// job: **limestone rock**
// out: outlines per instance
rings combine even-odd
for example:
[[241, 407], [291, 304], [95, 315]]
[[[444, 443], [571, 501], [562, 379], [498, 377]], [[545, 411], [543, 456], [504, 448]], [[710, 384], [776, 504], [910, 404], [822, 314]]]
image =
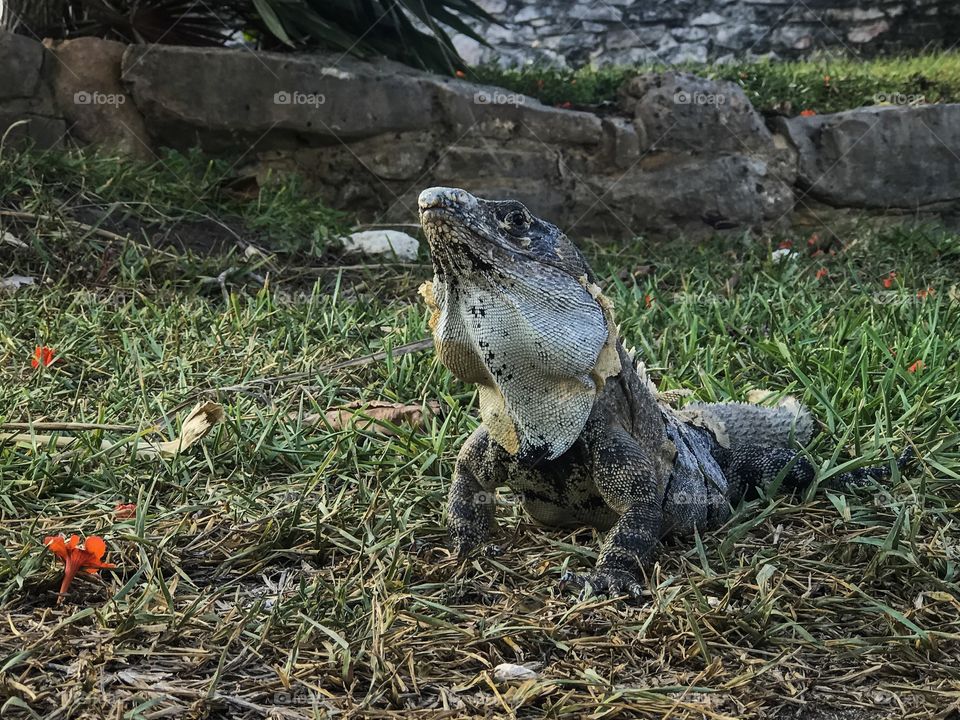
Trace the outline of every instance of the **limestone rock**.
[[644, 234], [704, 236], [716, 230], [743, 230], [785, 221], [791, 212], [794, 201], [792, 186], [774, 173], [770, 162], [761, 158], [730, 154], [726, 155], [691, 157], [683, 155], [657, 154], [648, 157], [625, 173], [589, 178], [590, 192], [601, 200], [578, 221], [582, 228], [603, 228], [619, 236]]
[[423, 128], [434, 107], [436, 92], [431, 77], [392, 62], [367, 63], [337, 54], [286, 55], [275, 53], [254, 53], [243, 49], [193, 48], [162, 46], [130, 46], [123, 57], [123, 75], [152, 135], [172, 147], [190, 147], [197, 142], [213, 150], [245, 142], [263, 147], [287, 147], [310, 142], [321, 144]]
[[51, 64], [55, 102], [70, 126], [70, 132], [83, 142], [101, 146], [110, 151], [145, 159], [152, 159], [151, 141], [142, 116], [121, 83], [121, 60], [127, 45], [91, 37], [85, 37], [52, 45], [50, 50], [57, 58]]
[[40, 79], [43, 60], [43, 45], [25, 36], [11, 33], [0, 32], [0, 75], [4, 79], [0, 83], [0, 101], [17, 98], [32, 98], [36, 93]]
[[752, 106], [741, 87], [731, 82], [709, 80], [686, 73], [665, 72], [643, 74], [630, 79], [621, 90], [621, 107], [634, 116], [636, 124], [644, 126], [649, 141], [654, 148], [671, 150], [740, 152], [772, 149], [772, 138], [760, 114]]
[[960, 199], [960, 103], [914, 107], [869, 107], [833, 114], [779, 120], [779, 129], [793, 143], [798, 153], [798, 184], [816, 198], [831, 205], [873, 208], [910, 208]]
[[0, 135], [5, 135], [7, 147], [19, 147], [33, 145], [41, 149], [47, 149], [61, 144], [67, 129], [65, 122], [55, 109], [51, 92], [44, 78], [44, 49], [41, 44], [27, 37], [0, 31]]
[[361, 255], [365, 257], [379, 259], [394, 259], [406, 262], [411, 262], [417, 259], [419, 244], [417, 239], [403, 232], [392, 230], [370, 230], [353, 233], [342, 239], [343, 249], [348, 253]]
[[0, 103], [0, 134], [5, 135], [5, 146], [20, 147], [32, 145], [40, 149], [48, 149], [62, 145], [67, 133], [67, 126], [64, 120], [55, 116], [51, 102], [45, 101], [40, 103], [24, 100]]

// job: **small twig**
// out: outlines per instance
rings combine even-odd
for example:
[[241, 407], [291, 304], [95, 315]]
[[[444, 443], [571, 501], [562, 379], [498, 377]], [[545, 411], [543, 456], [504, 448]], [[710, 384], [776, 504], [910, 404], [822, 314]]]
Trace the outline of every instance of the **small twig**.
[[19, 211], [0, 211], [0, 217], [11, 217], [15, 219], [52, 222], [57, 220], [81, 230], [115, 241], [126, 242], [130, 240], [129, 236], [125, 236], [69, 218], [54, 218], [53, 216], [30, 213]]

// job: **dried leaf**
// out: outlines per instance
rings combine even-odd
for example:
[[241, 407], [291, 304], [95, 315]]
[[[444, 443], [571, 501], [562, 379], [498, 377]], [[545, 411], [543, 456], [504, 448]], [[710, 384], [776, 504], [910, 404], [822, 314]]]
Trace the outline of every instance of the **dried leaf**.
[[0, 235], [0, 243], [11, 245], [11, 246], [21, 248], [26, 248], [27, 244], [9, 232], [5, 231]]
[[766, 563], [761, 566], [756, 575], [757, 583], [761, 592], [766, 592], [769, 586], [769, 582], [776, 572], [777, 566], [771, 563]]
[[520, 682], [538, 679], [539, 673], [535, 671], [539, 664], [530, 664], [527, 666], [508, 663], [503, 663], [494, 667], [493, 674], [494, 680], [498, 682]]
[[[0, 433], [0, 444], [8, 442], [27, 447], [33, 447], [44, 448], [52, 445], [59, 448], [69, 447], [77, 442], [77, 438], [66, 436], [31, 433]], [[102, 443], [102, 447], [107, 447], [109, 443]]]
[[130, 685], [134, 685], [140, 683], [150, 684], [165, 680], [171, 677], [171, 673], [167, 672], [141, 671], [129, 668], [117, 672], [115, 676], [124, 683]]
[[214, 426], [223, 420], [224, 414], [222, 406], [216, 402], [206, 401], [198, 404], [183, 421], [180, 434], [177, 438], [169, 441], [158, 443], [147, 441], [149, 445], [138, 447], [137, 452], [140, 456], [172, 458], [193, 445], [207, 435]]
[[0, 291], [5, 291], [14, 292], [25, 286], [31, 286], [35, 284], [35, 278], [27, 276], [14, 275], [4, 278], [0, 278]]
[[[422, 428], [427, 419], [441, 415], [441, 407], [438, 401], [430, 400], [425, 405], [394, 403], [379, 401], [359, 401], [331, 409], [324, 413], [323, 418], [334, 430], [354, 429], [361, 430], [373, 429], [388, 437], [397, 435], [396, 429], [390, 426], [406, 426], [416, 429]], [[318, 413], [304, 417], [304, 423], [318, 423], [322, 417]]]

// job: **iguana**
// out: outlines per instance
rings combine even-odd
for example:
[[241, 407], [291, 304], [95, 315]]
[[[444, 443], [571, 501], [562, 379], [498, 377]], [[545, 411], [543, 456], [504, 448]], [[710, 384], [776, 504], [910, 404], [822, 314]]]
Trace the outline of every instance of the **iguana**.
[[[772, 407], [743, 403], [691, 403], [677, 410], [662, 396], [619, 339], [612, 308], [579, 250], [556, 226], [531, 214], [521, 202], [482, 200], [461, 189], [433, 187], [419, 194], [420, 221], [431, 250], [435, 278], [420, 289], [431, 310], [430, 324], [438, 358], [458, 379], [478, 385], [481, 424], [459, 451], [448, 499], [448, 528], [456, 553], [462, 557], [487, 541], [494, 526], [494, 489], [504, 485], [519, 494], [526, 512], [542, 524], [567, 528], [589, 525], [607, 533], [594, 571], [575, 579], [595, 592], [640, 597], [642, 571], [652, 560], [659, 540], [668, 535], [683, 535], [719, 527], [744, 494], [781, 476], [784, 488], [800, 488], [814, 481], [815, 469], [795, 448], [810, 441], [814, 428], [810, 412], [794, 400]], [[837, 476], [840, 485], [889, 477], [889, 466], [860, 468]], [[898, 460], [901, 469], [911, 456], [907, 451]]]

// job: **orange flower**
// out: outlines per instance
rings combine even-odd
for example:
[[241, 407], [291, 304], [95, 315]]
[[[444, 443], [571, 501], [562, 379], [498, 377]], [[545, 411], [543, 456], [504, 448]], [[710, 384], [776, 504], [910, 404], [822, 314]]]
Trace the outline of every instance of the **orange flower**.
[[114, 515], [116, 519], [128, 519], [136, 516], [137, 503], [117, 503], [114, 510]]
[[570, 101], [566, 101], [560, 104], [557, 106], [563, 109], [568, 109], [572, 108], [572, 104]]
[[891, 288], [896, 278], [896, 271], [891, 271], [886, 278], [885, 277], [882, 281], [883, 286], [887, 289]]
[[465, 78], [466, 76], [465, 72], [462, 70], [456, 70], [455, 73], [456, 77], [461, 78]]
[[932, 287], [927, 287], [926, 289], [922, 289], [917, 291], [917, 295], [918, 299], [925, 300], [927, 297], [935, 294], [935, 289]]
[[655, 300], [655, 298], [649, 294], [645, 294], [644, 299], [646, 308], [651, 308]]
[[41, 366], [48, 367], [54, 362], [55, 358], [54, 350], [47, 346], [36, 346], [31, 362], [32, 368], [37, 368]]
[[818, 244], [820, 240], [819, 234], [813, 233], [808, 239], [808, 246], [814, 246]]
[[782, 241], [778, 244], [778, 249], [791, 249], [793, 245], [791, 240], [787, 239]]
[[115, 564], [101, 562], [106, 549], [105, 541], [100, 536], [89, 536], [81, 546], [78, 535], [73, 535], [66, 541], [63, 536], [49, 536], [44, 538], [44, 545], [65, 563], [64, 577], [60, 589], [57, 604], [61, 603], [65, 594], [69, 588], [76, 573], [81, 570], [94, 575], [100, 569], [115, 568]]
[[922, 360], [917, 360], [911, 366], [907, 368], [907, 373], [914, 373], [918, 370], [923, 370], [926, 366]]
[[814, 110], [810, 109], [805, 109], [800, 112], [800, 116], [803, 117], [811, 117], [816, 115], [817, 114]]
[[822, 267], [817, 270], [816, 275], [816, 279], [820, 280], [828, 276], [828, 270]]

